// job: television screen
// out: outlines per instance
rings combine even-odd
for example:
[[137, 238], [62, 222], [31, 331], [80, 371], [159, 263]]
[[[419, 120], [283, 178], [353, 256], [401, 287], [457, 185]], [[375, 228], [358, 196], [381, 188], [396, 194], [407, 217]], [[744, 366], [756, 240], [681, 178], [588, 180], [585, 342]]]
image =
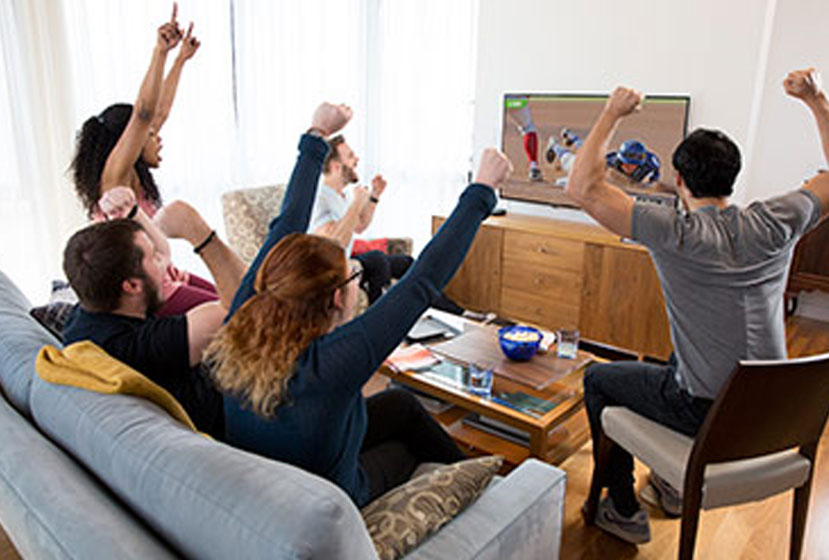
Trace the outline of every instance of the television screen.
[[[500, 193], [503, 198], [570, 206], [576, 206], [564, 193], [567, 177], [580, 147], [604, 106], [608, 96], [583, 94], [529, 94], [507, 93], [503, 101], [502, 148], [514, 165], [514, 173], [503, 185]], [[641, 111], [624, 119], [610, 141], [606, 158], [608, 180], [634, 195], [669, 203], [674, 203], [674, 170], [670, 161], [673, 151], [686, 134], [690, 98], [686, 96], [646, 96]]]

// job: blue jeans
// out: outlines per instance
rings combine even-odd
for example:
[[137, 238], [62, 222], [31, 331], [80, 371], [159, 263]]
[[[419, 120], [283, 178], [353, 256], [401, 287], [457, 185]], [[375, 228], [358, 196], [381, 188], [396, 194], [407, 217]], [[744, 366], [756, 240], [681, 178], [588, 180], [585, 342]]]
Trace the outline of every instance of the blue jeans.
[[[668, 365], [660, 365], [633, 361], [591, 365], [586, 371], [584, 379], [584, 397], [593, 441], [594, 465], [598, 446], [598, 435], [601, 429], [601, 413], [605, 406], [623, 406], [652, 420], [691, 437], [696, 435], [713, 401], [709, 399], [693, 397], [679, 386], [675, 379], [676, 363], [673, 355]], [[614, 446], [610, 456], [606, 478], [603, 482], [607, 488], [617, 510], [625, 516], [632, 515], [639, 507], [633, 491], [634, 479], [633, 475], [634, 465], [632, 456], [619, 446]]]

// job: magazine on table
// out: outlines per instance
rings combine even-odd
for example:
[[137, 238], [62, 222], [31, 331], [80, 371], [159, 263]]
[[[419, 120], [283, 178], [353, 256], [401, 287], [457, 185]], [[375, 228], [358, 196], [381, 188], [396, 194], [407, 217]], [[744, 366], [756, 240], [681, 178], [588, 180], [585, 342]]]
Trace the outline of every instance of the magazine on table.
[[397, 347], [386, 359], [384, 363], [397, 372], [412, 371], [420, 371], [440, 363], [440, 359], [435, 356], [429, 349], [419, 344], [413, 344], [403, 347]]

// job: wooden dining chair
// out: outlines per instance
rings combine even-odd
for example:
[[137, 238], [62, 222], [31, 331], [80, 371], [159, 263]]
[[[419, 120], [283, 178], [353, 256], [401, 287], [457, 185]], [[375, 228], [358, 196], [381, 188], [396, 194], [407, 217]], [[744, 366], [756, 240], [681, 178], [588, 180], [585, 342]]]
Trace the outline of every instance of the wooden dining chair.
[[604, 480], [608, 457], [614, 445], [619, 445], [639, 459], [675, 488], [682, 489], [682, 514], [679, 559], [690, 560], [693, 556], [700, 509], [710, 509], [763, 499], [794, 488], [790, 554], [790, 559], [798, 559], [801, 553], [816, 454], [820, 438], [829, 413], [829, 353], [810, 357], [777, 361], [741, 361], [725, 383], [695, 438], [690, 438], [622, 407], [606, 407], [602, 413], [602, 427], [590, 491], [584, 510], [586, 522], [593, 523]]

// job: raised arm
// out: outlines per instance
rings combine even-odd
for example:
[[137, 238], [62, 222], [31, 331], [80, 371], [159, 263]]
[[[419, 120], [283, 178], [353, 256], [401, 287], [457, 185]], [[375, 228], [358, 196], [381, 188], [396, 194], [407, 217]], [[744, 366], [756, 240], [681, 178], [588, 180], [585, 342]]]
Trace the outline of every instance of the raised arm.
[[566, 193], [604, 227], [624, 237], [631, 237], [631, 225], [634, 202], [624, 191], [606, 180], [606, 157], [609, 141], [622, 118], [638, 110], [643, 97], [641, 93], [631, 89], [619, 87], [611, 95], [599, 118], [591, 130], [583, 145], [579, 150], [567, 183]]
[[180, 77], [185, 64], [196, 52], [200, 46], [200, 42], [196, 37], [192, 35], [193, 27], [192, 21], [188, 27], [186, 34], [182, 40], [179, 52], [171, 68], [168, 72], [163, 84], [160, 97], [152, 125], [155, 131], [158, 132], [166, 121], [169, 116], [175, 98]]
[[[506, 156], [494, 148], [489, 148], [483, 152], [476, 182], [466, 188], [452, 213], [422, 252], [407, 274], [361, 315], [330, 334], [321, 349], [321, 374], [329, 377], [333, 384], [354, 387], [362, 386], [382, 362], [400, 343], [420, 316], [435, 300], [460, 266], [483, 220], [488, 217], [496, 202], [494, 190], [511, 172], [512, 166]], [[343, 372], [354, 372], [349, 377]]]
[[149, 134], [156, 114], [161, 88], [164, 66], [168, 52], [177, 45], [181, 38], [181, 31], [176, 20], [177, 5], [174, 4], [171, 20], [158, 29], [156, 43], [149, 68], [143, 80], [128, 124], [106, 161], [101, 178], [101, 191], [103, 192], [115, 186], [129, 184], [130, 171], [139, 157]]
[[[808, 69], [793, 71], [788, 74], [783, 83], [786, 93], [791, 96], [802, 100], [811, 111], [817, 125], [822, 148], [827, 165], [829, 165], [829, 101], [826, 94], [821, 85], [820, 75], [813, 67]], [[829, 177], [827, 173], [823, 173], [806, 183], [805, 188], [813, 192], [821, 202], [822, 215], [829, 213]]]
[[362, 215], [366, 206], [370, 205], [369, 198], [369, 194], [365, 187], [358, 187], [354, 189], [352, 201], [344, 216], [340, 219], [327, 222], [315, 230], [314, 233], [332, 239], [344, 248], [348, 246], [355, 232], [361, 232], [365, 228], [360, 228], [362, 221]]
[[319, 180], [323, 161], [328, 152], [328, 145], [324, 139], [342, 129], [352, 117], [352, 111], [348, 106], [323, 103], [316, 110], [312, 118], [312, 124], [307, 133], [301, 137], [299, 145], [299, 155], [287, 187], [280, 212], [269, 225], [269, 232], [262, 246], [247, 271], [229, 309], [228, 318], [246, 301], [254, 294], [253, 284], [258, 270], [270, 250], [286, 235], [290, 233], [307, 231]]
[[142, 226], [158, 252], [169, 262], [171, 257], [171, 251], [167, 238], [155, 223], [144, 212], [137, 203], [135, 193], [131, 188], [124, 186], [116, 186], [104, 193], [98, 204], [103, 214], [109, 219], [127, 218], [131, 217]]
[[155, 221], [161, 231], [170, 239], [184, 239], [191, 244], [208, 267], [214, 280], [222, 306], [228, 309], [245, 271], [245, 265], [238, 255], [221, 240], [197, 211], [190, 205], [182, 201], [175, 201], [162, 208], [156, 216]]
[[372, 186], [368, 202], [364, 207], [360, 215], [360, 225], [354, 230], [358, 233], [364, 232], [369, 226], [373, 218], [376, 209], [381, 197], [385, 190], [387, 183], [383, 176], [379, 174], [372, 179]]

